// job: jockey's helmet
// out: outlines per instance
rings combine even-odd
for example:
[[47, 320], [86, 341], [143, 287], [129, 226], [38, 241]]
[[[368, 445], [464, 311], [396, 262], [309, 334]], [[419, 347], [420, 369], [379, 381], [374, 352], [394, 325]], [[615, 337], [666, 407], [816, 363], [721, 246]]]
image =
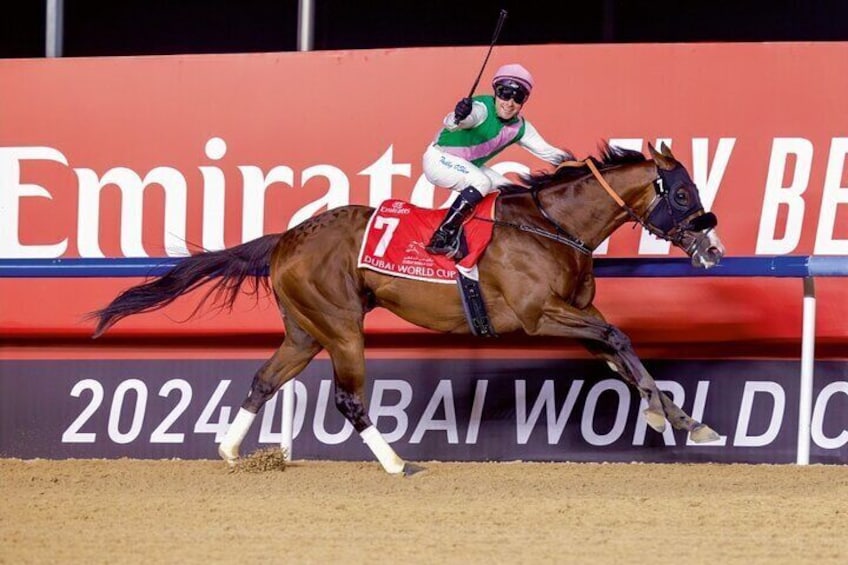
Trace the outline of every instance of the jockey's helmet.
[[529, 71], [519, 64], [508, 64], [500, 67], [496, 72], [493, 79], [492, 86], [495, 87], [499, 85], [503, 85], [515, 87], [521, 87], [528, 95], [533, 88], [534, 82], [533, 78]]

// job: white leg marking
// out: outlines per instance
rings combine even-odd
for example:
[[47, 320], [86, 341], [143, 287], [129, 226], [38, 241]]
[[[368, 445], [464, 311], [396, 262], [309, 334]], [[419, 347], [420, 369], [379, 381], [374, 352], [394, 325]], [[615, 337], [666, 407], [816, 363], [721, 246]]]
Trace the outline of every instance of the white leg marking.
[[252, 413], [242, 407], [237, 414], [236, 418], [230, 426], [218, 450], [219, 455], [227, 462], [232, 463], [239, 457], [239, 449], [242, 442], [249, 430], [257, 414]]
[[404, 467], [404, 462], [395, 452], [392, 448], [385, 440], [376, 427], [372, 425], [365, 429], [360, 434], [364, 442], [369, 447], [388, 474], [399, 474], [403, 473]]

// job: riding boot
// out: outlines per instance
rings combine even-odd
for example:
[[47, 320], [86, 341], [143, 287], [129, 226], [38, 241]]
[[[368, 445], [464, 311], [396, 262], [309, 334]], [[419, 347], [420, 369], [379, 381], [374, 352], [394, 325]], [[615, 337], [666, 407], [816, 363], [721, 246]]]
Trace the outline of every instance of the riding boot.
[[426, 251], [432, 254], [452, 256], [457, 252], [459, 245], [458, 236], [462, 225], [472, 214], [476, 206], [483, 198], [482, 194], [474, 187], [468, 187], [462, 191], [454, 201], [426, 247]]

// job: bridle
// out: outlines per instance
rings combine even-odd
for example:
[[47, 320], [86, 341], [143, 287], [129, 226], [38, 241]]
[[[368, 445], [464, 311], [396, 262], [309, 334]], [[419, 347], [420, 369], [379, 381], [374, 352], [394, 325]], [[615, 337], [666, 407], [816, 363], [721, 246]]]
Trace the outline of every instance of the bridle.
[[[688, 232], [704, 232], [717, 226], [717, 217], [711, 212], [705, 212], [699, 198], [697, 188], [684, 167], [679, 165], [669, 170], [657, 167], [658, 176], [653, 182], [656, 195], [646, 210], [646, 219], [642, 225], [656, 236], [669, 241], [683, 248], [683, 237]], [[694, 239], [685, 251], [689, 252], [696, 243]]]
[[[692, 231], [700, 232], [713, 228], [718, 224], [714, 213], [705, 213], [698, 197], [697, 189], [685, 169], [679, 165], [668, 171], [657, 166], [658, 175], [652, 183], [655, 191], [654, 197], [643, 216], [638, 215], [612, 188], [599, 171], [593, 160], [590, 158], [583, 161], [566, 161], [559, 165], [558, 169], [564, 167], [587, 167], [603, 189], [631, 219], [659, 238], [670, 241], [681, 247], [685, 233]], [[530, 190], [533, 201], [542, 217], [555, 228], [556, 234], [530, 229], [526, 226], [520, 226], [521, 230], [536, 233], [567, 244], [590, 256], [592, 251], [579, 239], [570, 235], [547, 211], [540, 199], [538, 193], [548, 187], [535, 187]], [[697, 240], [693, 240], [689, 247], [696, 245]]]

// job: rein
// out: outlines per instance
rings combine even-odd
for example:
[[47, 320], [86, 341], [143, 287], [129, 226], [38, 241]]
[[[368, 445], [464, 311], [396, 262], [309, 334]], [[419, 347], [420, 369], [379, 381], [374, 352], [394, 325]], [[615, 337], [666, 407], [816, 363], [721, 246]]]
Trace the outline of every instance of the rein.
[[[612, 188], [602, 175], [591, 158], [581, 161], [569, 161], [561, 163], [557, 168], [568, 167], [577, 167], [586, 166], [591, 172], [600, 185], [615, 202], [621, 208], [636, 222], [646, 228], [652, 231], [650, 226], [630, 207], [623, 200]], [[648, 213], [655, 207], [658, 201], [658, 197], [656, 197], [649, 206]]]
[[[591, 158], [584, 161], [584, 162], [598, 182], [604, 189], [621, 208], [625, 210], [630, 217], [643, 226], [647, 227], [643, 219], [636, 214], [634, 210], [627, 205], [623, 200], [612, 188], [600, 173]], [[653, 207], [653, 202], [651, 207]]]
[[[586, 255], [592, 255], [592, 250], [580, 239], [571, 235], [549, 214], [540, 201], [538, 194], [543, 188], [534, 188], [529, 191], [536, 207], [543, 218], [554, 227], [556, 234], [531, 225], [510, 223], [495, 219], [477, 218], [504, 227], [509, 227], [525, 232], [544, 237], [569, 246]], [[647, 223], [635, 213], [612, 188], [602, 176], [590, 157], [583, 161], [566, 161], [560, 164], [556, 170], [565, 167], [588, 167], [595, 178], [609, 195], [634, 221], [647, 228]], [[650, 207], [652, 209], [656, 202], [656, 198]]]
[[[592, 255], [592, 250], [581, 240], [572, 236], [566, 232], [555, 222], [554, 222], [543, 212], [547, 220], [552, 222], [560, 233], [551, 233], [535, 226], [524, 224], [516, 224], [495, 219], [492, 219], [475, 216], [476, 219], [490, 222], [497, 226], [514, 228], [514, 229], [550, 239], [559, 243], [569, 246], [586, 255]], [[544, 211], [541, 207], [539, 211]]]
[[543, 218], [554, 227], [557, 233], [553, 233], [532, 225], [524, 224], [518, 224], [495, 219], [485, 218], [475, 216], [476, 219], [486, 221], [502, 227], [507, 227], [546, 238], [571, 247], [583, 254], [591, 256], [593, 251], [581, 240], [569, 234], [544, 208], [538, 196], [539, 188], [534, 188], [529, 191], [532, 197], [534, 203]]

